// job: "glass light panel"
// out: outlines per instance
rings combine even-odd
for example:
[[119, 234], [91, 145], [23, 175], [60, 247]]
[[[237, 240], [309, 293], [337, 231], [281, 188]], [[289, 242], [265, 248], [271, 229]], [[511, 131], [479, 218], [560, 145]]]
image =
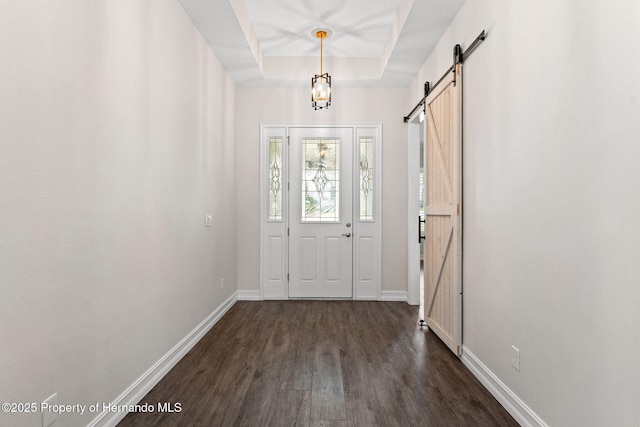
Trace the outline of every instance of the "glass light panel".
[[269, 220], [275, 221], [279, 221], [283, 220], [282, 211], [283, 206], [282, 199], [282, 146], [283, 142], [282, 138], [269, 138], [269, 145]]
[[374, 183], [373, 177], [374, 175], [374, 163], [373, 138], [363, 138], [365, 137], [359, 139], [360, 157], [360, 206], [360, 221], [373, 221], [374, 219], [373, 213]]
[[328, 101], [330, 96], [330, 86], [321, 78], [320, 82], [316, 83], [313, 88], [313, 99], [317, 101]]
[[302, 199], [301, 214], [302, 222], [339, 222], [340, 218], [339, 200], [340, 184], [340, 155], [340, 139], [303, 139], [302, 144]]
[[320, 75], [315, 75], [312, 79], [311, 97], [312, 101], [312, 106], [315, 110], [328, 108], [331, 104], [331, 76], [327, 73]]

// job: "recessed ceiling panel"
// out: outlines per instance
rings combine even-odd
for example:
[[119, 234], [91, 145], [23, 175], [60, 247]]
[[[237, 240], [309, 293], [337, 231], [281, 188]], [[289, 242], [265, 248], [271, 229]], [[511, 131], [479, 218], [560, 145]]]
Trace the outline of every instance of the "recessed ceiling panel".
[[329, 28], [333, 33], [332, 37], [324, 42], [324, 52], [325, 56], [348, 57], [381, 57], [386, 42], [389, 37], [399, 0], [333, 0], [311, 1], [289, 0], [245, 0], [248, 12], [265, 56], [310, 56], [318, 53], [320, 43], [311, 35], [314, 28]]
[[[319, 41], [311, 34], [314, 29], [327, 28], [334, 34], [324, 41], [324, 70], [333, 76], [333, 84], [337, 87], [407, 87], [463, 4], [463, 0], [178, 0], [237, 85], [242, 86], [295, 86], [308, 85], [310, 77], [319, 71]], [[461, 45], [470, 41], [460, 40]]]

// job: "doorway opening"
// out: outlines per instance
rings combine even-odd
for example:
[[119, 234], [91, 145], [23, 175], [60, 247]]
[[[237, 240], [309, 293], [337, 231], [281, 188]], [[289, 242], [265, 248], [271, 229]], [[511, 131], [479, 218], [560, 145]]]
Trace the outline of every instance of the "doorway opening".
[[409, 238], [408, 247], [408, 304], [420, 306], [420, 319], [424, 318], [424, 232], [424, 213], [425, 181], [424, 168], [425, 124], [423, 111], [419, 111], [410, 118], [409, 123], [408, 166], [408, 234]]

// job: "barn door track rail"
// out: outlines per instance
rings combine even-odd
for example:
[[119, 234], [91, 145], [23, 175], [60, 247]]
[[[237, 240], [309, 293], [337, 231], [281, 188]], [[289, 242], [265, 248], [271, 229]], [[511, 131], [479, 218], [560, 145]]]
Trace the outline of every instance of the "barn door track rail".
[[486, 34], [484, 29], [480, 34], [469, 46], [466, 50], [462, 51], [461, 45], [457, 44], [453, 50], [453, 64], [432, 87], [428, 81], [424, 83], [424, 96], [412, 110], [408, 115], [404, 116], [404, 122], [407, 123], [413, 115], [420, 107], [424, 105], [425, 100], [430, 93], [443, 81], [450, 72], [455, 72], [456, 65], [464, 62], [468, 56], [470, 56], [475, 50], [486, 38]]

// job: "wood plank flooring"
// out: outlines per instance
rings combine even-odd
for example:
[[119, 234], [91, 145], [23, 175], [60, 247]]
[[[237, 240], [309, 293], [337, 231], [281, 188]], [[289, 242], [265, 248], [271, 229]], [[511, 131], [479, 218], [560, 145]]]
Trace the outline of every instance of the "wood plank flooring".
[[118, 426], [288, 426], [329, 427], [423, 426], [518, 426], [516, 422], [434, 334], [418, 327], [418, 307], [395, 302], [309, 301], [267, 301], [263, 302], [238, 302], [141, 402], [156, 405], [166, 402], [182, 404], [180, 413], [130, 413]]

